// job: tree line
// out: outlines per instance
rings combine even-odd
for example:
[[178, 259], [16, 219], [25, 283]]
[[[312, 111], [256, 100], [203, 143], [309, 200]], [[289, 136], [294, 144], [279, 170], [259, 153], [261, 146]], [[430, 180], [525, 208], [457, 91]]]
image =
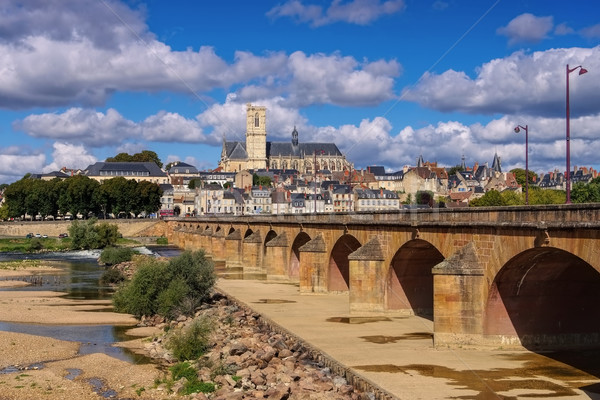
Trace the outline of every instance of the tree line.
[[44, 218], [51, 216], [55, 217], [69, 213], [74, 216], [80, 214], [86, 217], [90, 215], [98, 216], [125, 214], [128, 218], [131, 214], [138, 215], [143, 212], [150, 214], [155, 212], [160, 208], [162, 191], [157, 184], [145, 181], [138, 182], [120, 177], [113, 178], [100, 183], [86, 176], [78, 175], [63, 179], [57, 178], [48, 181], [31, 178], [29, 173], [21, 179], [7, 186], [4, 191], [5, 202], [0, 212], [0, 217], [7, 218], [17, 218], [25, 215], [34, 216], [40, 215]]

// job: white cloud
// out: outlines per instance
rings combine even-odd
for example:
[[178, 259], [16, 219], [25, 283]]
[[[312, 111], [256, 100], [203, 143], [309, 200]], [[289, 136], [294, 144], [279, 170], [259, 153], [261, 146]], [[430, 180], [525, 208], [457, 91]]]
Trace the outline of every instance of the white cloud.
[[548, 34], [553, 28], [553, 17], [549, 16], [543, 17], [538, 17], [529, 13], [524, 13], [511, 20], [508, 25], [497, 29], [497, 33], [509, 37], [509, 44], [512, 44], [520, 42], [538, 42], [546, 38]]
[[[315, 55], [306, 57], [301, 53], [266, 52], [263, 56], [243, 51], [235, 52], [233, 62], [226, 62], [211, 46], [202, 46], [197, 50], [176, 51], [156, 39], [145, 24], [143, 13], [129, 9], [124, 4], [89, 0], [44, 1], [34, 0], [27, 9], [15, 7], [0, 10], [0, 29], [7, 40], [0, 39], [0, 108], [17, 109], [36, 107], [53, 107], [77, 104], [87, 107], [103, 105], [115, 91], [147, 92], [172, 91], [193, 96], [216, 89], [240, 88], [240, 96], [257, 98], [278, 95], [293, 97], [289, 92], [308, 83], [303, 91], [311, 100], [344, 105], [371, 104], [390, 99], [399, 67], [396, 61], [357, 62], [353, 57]], [[334, 2], [330, 8], [340, 15], [358, 15], [365, 16], [393, 12], [401, 5], [398, 1], [357, 0], [349, 3]], [[326, 67], [329, 73], [319, 76], [326, 81], [320, 85], [304, 76], [297, 68], [300, 61], [306, 68]], [[342, 68], [340, 76], [331, 73], [331, 68]], [[368, 7], [369, 14], [356, 12]]]
[[55, 113], [33, 114], [28, 116], [24, 119], [13, 124], [14, 129], [23, 131], [29, 135], [37, 138], [56, 139], [82, 143], [95, 147], [119, 144], [123, 140], [140, 136], [141, 130], [139, 126], [133, 122], [126, 119], [115, 110], [110, 108], [106, 113], [98, 112], [90, 109], [72, 108], [60, 114]]
[[56, 142], [53, 145], [54, 150], [52, 154], [53, 161], [41, 169], [44, 173], [55, 171], [65, 167], [69, 169], [83, 169], [97, 161], [96, 157], [88, 153], [86, 149], [83, 145], [76, 145], [68, 143]]
[[44, 165], [47, 157], [42, 153], [33, 153], [28, 149], [13, 147], [9, 147], [0, 149], [0, 182], [9, 182], [18, 180], [28, 173], [39, 173]]
[[590, 39], [596, 39], [600, 38], [600, 24], [595, 24], [597, 25], [590, 26], [583, 29], [581, 31], [582, 36], [583, 36]]
[[[465, 72], [450, 70], [438, 75], [433, 73], [425, 74], [413, 88], [405, 90], [403, 98], [410, 101], [414, 101], [425, 107], [446, 112], [457, 111], [475, 114], [515, 114], [519, 113], [542, 116], [564, 116], [565, 104], [565, 65], [583, 65], [590, 71], [600, 70], [600, 46], [592, 48], [553, 49], [529, 54], [517, 52], [505, 58], [493, 60], [479, 67], [476, 77], [471, 78]], [[600, 107], [600, 80], [594, 79], [590, 73], [582, 76], [573, 75], [570, 79], [571, 89], [571, 110], [578, 115], [595, 114]]]
[[389, 15], [397, 13], [405, 9], [405, 0], [390, 0], [381, 2], [380, 0], [355, 0], [344, 2], [341, 0], [333, 0], [330, 6], [325, 9], [319, 5], [306, 5], [298, 0], [292, 0], [272, 8], [266, 15], [273, 18], [289, 17], [301, 23], [308, 23], [316, 27], [330, 24], [338, 22], [344, 22], [359, 25], [367, 25], [385, 15]]

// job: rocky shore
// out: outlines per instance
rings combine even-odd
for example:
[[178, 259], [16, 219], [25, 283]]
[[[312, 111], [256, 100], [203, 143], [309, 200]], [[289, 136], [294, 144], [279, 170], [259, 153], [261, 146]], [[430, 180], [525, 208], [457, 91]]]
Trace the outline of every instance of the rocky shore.
[[[216, 383], [216, 391], [207, 394], [199, 393], [188, 395], [190, 399], [235, 400], [242, 399], [312, 399], [316, 400], [337, 399], [370, 399], [374, 397], [372, 393], [358, 391], [343, 377], [335, 375], [326, 367], [313, 359], [314, 353], [297, 340], [286, 335], [272, 331], [261, 319], [260, 315], [239, 306], [220, 294], [216, 294], [211, 305], [204, 305], [196, 314], [194, 318], [181, 317], [174, 321], [166, 323], [159, 317], [143, 318], [140, 325], [155, 326], [169, 332], [154, 337], [152, 341], [144, 345], [145, 352], [155, 359], [161, 359], [168, 363], [175, 362], [172, 354], [165, 346], [171, 336], [178, 330], [188, 328], [195, 318], [210, 317], [215, 323], [215, 329], [212, 336], [209, 350], [199, 360], [190, 362], [197, 367], [199, 380]], [[175, 392], [182, 390], [184, 382], [177, 382], [171, 389]]]

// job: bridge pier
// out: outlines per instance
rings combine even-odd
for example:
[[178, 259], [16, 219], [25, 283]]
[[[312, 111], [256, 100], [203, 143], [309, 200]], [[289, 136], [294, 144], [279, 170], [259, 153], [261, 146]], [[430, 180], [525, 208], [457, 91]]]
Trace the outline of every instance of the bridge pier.
[[301, 254], [300, 261], [299, 288], [300, 294], [327, 293], [328, 291], [327, 282], [328, 266], [329, 268], [325, 241], [322, 234], [320, 233], [314, 238], [298, 249]]
[[218, 229], [217, 227], [217, 231], [213, 233], [211, 237], [210, 246], [211, 252], [213, 255], [213, 259], [218, 260], [225, 260], [226, 258], [224, 253], [225, 241], [225, 237], [223, 229]]
[[464, 345], [481, 344], [483, 331], [483, 313], [485, 305], [485, 284], [484, 270], [480, 266], [476, 254], [475, 246], [470, 242], [456, 253], [433, 268], [434, 282], [434, 343], [436, 347], [444, 346], [454, 347]]
[[225, 237], [225, 252], [224, 254], [227, 268], [238, 267], [242, 266], [242, 238], [240, 230], [236, 229]]
[[265, 251], [263, 259], [263, 265], [267, 274], [267, 279], [280, 280], [284, 280], [288, 279], [297, 281], [299, 277], [290, 277], [288, 263], [289, 255], [289, 244], [287, 234], [284, 232], [277, 236], [265, 244]]
[[350, 313], [371, 312], [383, 312], [385, 307], [385, 294], [386, 270], [385, 257], [382, 251], [380, 243], [377, 237], [373, 237], [370, 241], [348, 256], [349, 262], [349, 270], [350, 282], [349, 286], [350, 308]]

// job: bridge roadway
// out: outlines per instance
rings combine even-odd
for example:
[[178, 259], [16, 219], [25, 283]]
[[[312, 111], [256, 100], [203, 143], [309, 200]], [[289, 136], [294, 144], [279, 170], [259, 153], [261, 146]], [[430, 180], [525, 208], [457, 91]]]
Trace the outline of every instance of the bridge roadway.
[[455, 398], [460, 399], [540, 398], [563, 399], [600, 399], [600, 351], [577, 351], [536, 354], [525, 350], [517, 350], [462, 348], [433, 348], [433, 322], [418, 316], [392, 316], [388, 314], [349, 314], [347, 294], [301, 295], [297, 285], [253, 280], [236, 280], [218, 279], [217, 287], [238, 302], [258, 313], [277, 330], [297, 336], [314, 351], [323, 355], [324, 364], [340, 375], [349, 377], [357, 386], [372, 392], [378, 400], [397, 398], [430, 400]]
[[600, 204], [578, 205], [422, 210], [393, 213], [241, 216], [224, 216], [172, 219], [146, 232], [150, 236], [166, 235], [171, 243], [190, 250], [203, 249], [221, 266], [221, 273], [231, 276], [250, 277], [296, 283], [301, 295], [346, 294], [350, 314], [383, 313], [420, 316], [432, 322], [435, 347], [491, 346], [545, 350], [561, 348], [600, 348]]

